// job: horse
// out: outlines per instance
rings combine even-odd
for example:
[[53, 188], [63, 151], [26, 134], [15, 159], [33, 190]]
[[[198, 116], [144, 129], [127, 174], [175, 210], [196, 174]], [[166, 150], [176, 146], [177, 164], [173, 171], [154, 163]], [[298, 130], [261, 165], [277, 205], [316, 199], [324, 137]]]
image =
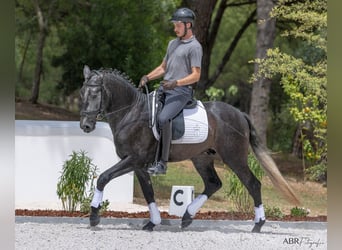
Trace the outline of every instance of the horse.
[[[117, 70], [107, 69], [91, 70], [86, 64], [83, 70], [84, 82], [80, 92], [81, 101], [80, 116], [80, 127], [84, 132], [89, 133], [95, 129], [98, 114], [104, 114], [112, 131], [116, 152], [121, 160], [116, 164], [100, 174], [96, 184], [96, 191], [92, 200], [91, 211], [89, 218], [91, 226], [97, 226], [100, 221], [99, 211], [101, 207], [102, 197], [105, 187], [112, 179], [130, 172], [134, 170], [149, 209], [150, 218], [147, 224], [143, 226], [142, 230], [153, 231], [154, 227], [161, 223], [160, 211], [155, 201], [153, 186], [147, 169], [148, 165], [154, 161], [158, 143], [149, 125], [149, 96], [134, 85], [127, 75]], [[196, 214], [206, 201], [218, 190], [223, 186], [214, 166], [214, 160], [221, 160], [235, 173], [246, 188], [253, 200], [255, 213], [253, 232], [260, 232], [266, 220], [261, 195], [261, 183], [250, 170], [247, 159], [250, 146], [256, 157], [276, 188], [281, 192], [288, 201], [294, 204], [300, 204], [295, 194], [276, 166], [267, 149], [261, 142], [253, 125], [247, 114], [226, 103], [218, 101], [202, 102], [207, 113], [208, 125], [208, 135], [204, 142], [191, 144], [172, 144], [170, 149], [169, 162], [177, 162], [190, 159], [204, 183], [204, 190], [187, 207], [181, 221], [181, 228], [186, 228], [191, 224]]]

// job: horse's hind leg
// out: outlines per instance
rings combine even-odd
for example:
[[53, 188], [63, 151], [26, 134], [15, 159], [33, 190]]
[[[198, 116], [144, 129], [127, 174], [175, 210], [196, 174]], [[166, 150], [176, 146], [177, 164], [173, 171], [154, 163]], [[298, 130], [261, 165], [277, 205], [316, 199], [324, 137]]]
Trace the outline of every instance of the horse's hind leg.
[[[240, 180], [244, 185], [247, 189], [249, 193], [252, 197], [254, 202], [255, 218], [254, 220], [255, 224], [254, 228], [253, 228], [252, 232], [260, 232], [262, 226], [264, 225], [265, 221], [265, 216], [264, 209], [262, 204], [261, 195], [261, 184], [260, 182], [250, 170], [247, 165], [246, 167], [235, 169], [233, 169], [234, 173], [238, 176]], [[245, 171], [241, 170], [245, 168]]]
[[150, 220], [143, 228], [143, 230], [152, 231], [155, 226], [161, 223], [161, 218], [160, 213], [155, 202], [154, 195], [154, 193], [151, 181], [150, 176], [146, 170], [140, 169], [138, 169], [134, 171], [136, 175], [140, 184], [143, 194], [148, 205], [150, 214]]
[[182, 219], [182, 228], [189, 226], [192, 222], [193, 218], [206, 201], [209, 198], [218, 190], [222, 187], [222, 183], [218, 176], [214, 167], [214, 160], [209, 156], [205, 155], [201, 155], [201, 156], [191, 159], [197, 171], [200, 175], [204, 183], [205, 187], [204, 191], [191, 202], [188, 206], [184, 215]]
[[247, 154], [243, 157], [236, 157], [233, 159], [222, 159], [232, 170], [238, 177], [243, 184], [247, 189], [249, 193], [252, 197], [254, 202], [255, 217], [254, 221], [255, 225], [252, 232], [260, 232], [261, 228], [265, 222], [265, 216], [264, 209], [262, 204], [261, 191], [261, 184], [259, 180], [255, 176], [249, 168], [247, 161]]

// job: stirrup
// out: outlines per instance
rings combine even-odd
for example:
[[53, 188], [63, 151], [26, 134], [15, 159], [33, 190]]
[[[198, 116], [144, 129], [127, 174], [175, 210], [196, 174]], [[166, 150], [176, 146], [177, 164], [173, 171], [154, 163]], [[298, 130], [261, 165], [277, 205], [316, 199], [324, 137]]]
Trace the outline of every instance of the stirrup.
[[147, 170], [148, 173], [152, 175], [166, 174], [167, 167], [167, 163], [161, 160], [161, 161], [156, 162], [151, 165]]

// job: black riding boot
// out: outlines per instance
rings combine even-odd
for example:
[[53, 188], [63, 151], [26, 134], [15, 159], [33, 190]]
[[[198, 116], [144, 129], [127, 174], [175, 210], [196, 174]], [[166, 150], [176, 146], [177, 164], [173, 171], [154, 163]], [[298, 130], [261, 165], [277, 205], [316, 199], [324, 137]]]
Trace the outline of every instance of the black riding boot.
[[171, 122], [168, 124], [164, 125], [162, 131], [161, 135], [162, 149], [161, 156], [160, 160], [153, 163], [148, 169], [148, 173], [153, 175], [160, 174], [166, 174], [168, 158], [169, 158], [169, 152], [171, 143], [172, 135], [172, 124]]

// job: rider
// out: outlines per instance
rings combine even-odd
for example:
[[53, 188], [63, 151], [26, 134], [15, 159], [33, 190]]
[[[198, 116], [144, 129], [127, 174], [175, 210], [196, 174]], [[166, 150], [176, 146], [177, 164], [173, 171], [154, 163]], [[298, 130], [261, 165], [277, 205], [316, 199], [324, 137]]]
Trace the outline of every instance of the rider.
[[149, 73], [141, 78], [139, 85], [141, 87], [151, 80], [157, 79], [163, 76], [159, 89], [165, 94], [165, 104], [158, 118], [158, 125], [161, 131], [161, 141], [162, 151], [160, 160], [147, 169], [150, 174], [165, 174], [167, 169], [167, 164], [169, 156], [169, 152], [172, 136], [172, 120], [185, 106], [192, 98], [193, 92], [191, 85], [195, 83], [200, 79], [202, 54], [202, 46], [195, 37], [192, 30], [194, 26], [195, 16], [194, 12], [187, 8], [180, 8], [174, 12], [170, 20], [174, 26], [174, 31], [177, 37], [169, 42], [166, 53], [161, 64]]

